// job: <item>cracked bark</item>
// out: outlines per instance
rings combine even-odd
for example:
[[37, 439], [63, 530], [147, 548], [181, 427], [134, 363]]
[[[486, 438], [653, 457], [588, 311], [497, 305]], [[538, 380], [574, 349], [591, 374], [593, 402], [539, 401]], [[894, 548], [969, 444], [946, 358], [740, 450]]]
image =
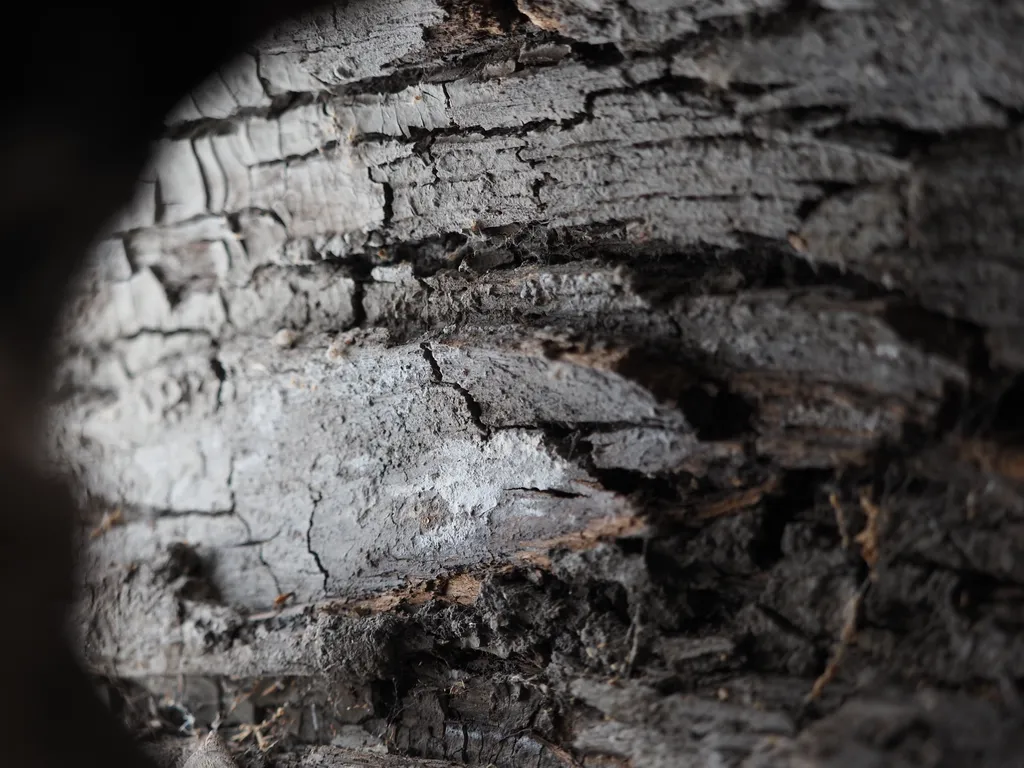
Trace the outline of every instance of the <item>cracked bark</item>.
[[[54, 451], [77, 471], [94, 507], [122, 510], [122, 521], [85, 546], [84, 651], [96, 671], [121, 680], [111, 699], [131, 703], [139, 685], [168, 696], [203, 725], [261, 723], [284, 704], [271, 761], [279, 765], [1009, 765], [1020, 759], [1018, 685], [1024, 679], [1021, 448], [1024, 364], [1021, 241], [1024, 16], [998, 2], [683, 2], [675, 5], [557, 0], [511, 4], [383, 0], [321, 13], [272, 34], [173, 111], [136, 200], [102, 241], [70, 317], [54, 413]], [[187, 540], [201, 563], [183, 581], [166, 578], [167, 547]]]

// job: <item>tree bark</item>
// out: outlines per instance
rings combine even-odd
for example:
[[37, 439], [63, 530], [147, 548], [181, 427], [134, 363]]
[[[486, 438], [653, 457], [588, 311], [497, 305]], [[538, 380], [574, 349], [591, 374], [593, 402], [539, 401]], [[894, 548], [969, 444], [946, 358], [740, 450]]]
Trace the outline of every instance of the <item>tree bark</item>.
[[689, 0], [681, 3], [379, 0], [317, 13], [261, 41], [174, 110], [135, 200], [102, 240], [65, 329], [66, 356], [54, 398], [54, 453], [75, 470], [93, 512], [82, 553], [81, 639], [89, 664], [111, 681], [110, 698], [139, 727], [223, 728], [275, 765], [748, 765], [1014, 765], [1024, 757], [1017, 686], [1024, 677], [1024, 459], [1019, 442], [1024, 424], [1024, 184], [1020, 121], [1024, 111], [1024, 15], [1012, 4], [988, 0], [879, 3], [868, 0]]

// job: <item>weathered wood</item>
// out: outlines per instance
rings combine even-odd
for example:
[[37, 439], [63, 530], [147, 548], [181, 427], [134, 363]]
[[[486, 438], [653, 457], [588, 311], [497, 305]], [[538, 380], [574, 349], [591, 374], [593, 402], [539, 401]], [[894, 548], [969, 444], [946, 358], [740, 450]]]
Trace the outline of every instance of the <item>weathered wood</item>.
[[[83, 553], [86, 588], [79, 627], [95, 670], [163, 690], [208, 727], [219, 711], [235, 730], [283, 705], [294, 717], [270, 758], [284, 765], [365, 764], [322, 747], [352, 727], [396, 754], [482, 765], [875, 765], [1001, 764], [1021, 755], [1010, 735], [976, 743], [966, 724], [1010, 734], [1022, 661], [1022, 390], [1021, 134], [1024, 17], [1010, 3], [973, 2], [520, 2], [516, 6], [385, 0], [315, 15], [267, 37], [174, 110], [134, 203], [104, 236], [68, 321], [54, 409], [54, 451], [75, 469], [98, 517]], [[262, 702], [231, 722], [227, 690]], [[913, 693], [920, 686], [962, 690], [962, 698]], [[393, 755], [362, 753], [366, 765], [401, 765]]]

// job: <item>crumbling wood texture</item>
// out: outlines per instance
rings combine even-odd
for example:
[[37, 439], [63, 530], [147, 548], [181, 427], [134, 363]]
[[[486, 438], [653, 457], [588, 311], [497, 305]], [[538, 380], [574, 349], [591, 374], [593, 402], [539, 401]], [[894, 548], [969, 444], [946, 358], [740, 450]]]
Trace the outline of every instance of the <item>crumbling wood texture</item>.
[[1024, 679], [1024, 217], [1024, 16], [1017, 4], [985, 0], [682, 0], [678, 2], [366, 0], [307, 17], [257, 43], [174, 110], [132, 206], [108, 228], [67, 322], [65, 360], [54, 396], [54, 450], [77, 474], [90, 504], [80, 628], [87, 660], [112, 681], [111, 700], [139, 728], [201, 730], [217, 722], [244, 758], [288, 765], [727, 766], [1016, 765], [1021, 758], [1019, 685]]

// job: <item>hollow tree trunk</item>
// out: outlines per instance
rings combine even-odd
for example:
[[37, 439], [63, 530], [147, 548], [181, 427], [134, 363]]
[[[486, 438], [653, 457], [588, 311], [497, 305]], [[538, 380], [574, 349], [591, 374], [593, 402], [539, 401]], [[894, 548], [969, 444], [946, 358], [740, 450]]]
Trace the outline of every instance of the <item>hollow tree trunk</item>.
[[[1011, 765], [1022, 759], [1016, 686], [1024, 677], [1024, 458], [1020, 452], [1024, 356], [1024, 190], [1020, 122], [1024, 107], [1024, 15], [1013, 3], [733, 0], [484, 3], [378, 0], [323, 12], [279, 31], [212, 78], [173, 113], [135, 201], [102, 241], [66, 331], [67, 354], [55, 397], [55, 450], [79, 475], [91, 503], [80, 627], [87, 661], [117, 684], [126, 716], [137, 722], [135, 685], [167, 696], [159, 714], [200, 730], [215, 722], [280, 765], [836, 765]], [[160, 747], [171, 762], [183, 747], [168, 740]]]

